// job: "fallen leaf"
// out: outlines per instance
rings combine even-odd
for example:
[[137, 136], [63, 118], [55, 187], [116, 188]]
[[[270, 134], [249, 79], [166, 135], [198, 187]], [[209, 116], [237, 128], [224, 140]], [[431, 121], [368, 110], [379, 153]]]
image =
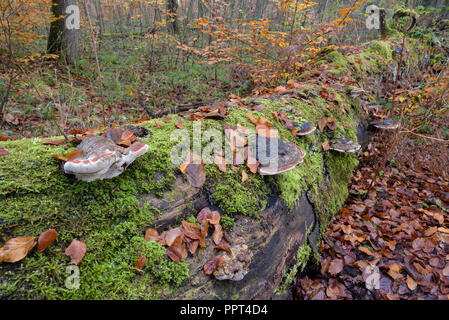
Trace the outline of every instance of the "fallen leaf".
[[76, 149], [66, 155], [65, 157], [67, 160], [65, 161], [71, 161], [82, 157], [83, 155], [83, 151], [78, 149]]
[[343, 260], [341, 259], [336, 259], [332, 261], [331, 261], [328, 272], [332, 275], [335, 275], [341, 272], [343, 268]]
[[0, 247], [0, 262], [8, 262], [13, 263], [21, 260], [26, 257], [26, 256], [36, 244], [35, 237], [16, 237], [18, 238], [13, 238], [7, 241], [1, 249]]
[[242, 170], [242, 183], [248, 180], [249, 179], [248, 175], [245, 170]]
[[182, 120], [178, 120], [175, 124], [175, 126], [179, 129], [184, 129], [184, 127], [181, 121]]
[[159, 241], [160, 237], [159, 234], [157, 230], [152, 228], [150, 228], [146, 230], [145, 235], [145, 240], [148, 241], [155, 241], [155, 242]]
[[408, 274], [406, 282], [409, 289], [412, 291], [416, 289], [417, 285], [416, 281], [411, 277], [410, 278], [410, 274], [409, 276]]
[[224, 262], [224, 257], [221, 255], [217, 255], [212, 258], [205, 264], [203, 269], [205, 274], [207, 275], [211, 275], [217, 268], [220, 264]]
[[58, 154], [52, 154], [52, 158], [53, 157], [66, 162], [70, 160], [65, 157]]
[[215, 226], [214, 224], [214, 231], [212, 235], [212, 239], [216, 245], [219, 245], [221, 242], [223, 238], [223, 232], [222, 228], [220, 224], [216, 224]]
[[67, 247], [65, 251], [65, 255], [69, 256], [71, 259], [71, 263], [78, 265], [79, 263], [83, 258], [87, 250], [86, 244], [78, 240], [74, 239], [71, 244]]
[[195, 240], [195, 241], [190, 242], [189, 247], [189, 252], [193, 255], [195, 254], [198, 248], [200, 242], [199, 240]]
[[9, 152], [2, 148], [0, 148], [0, 157], [7, 156], [10, 154]]
[[147, 258], [143, 255], [141, 254], [139, 258], [137, 260], [134, 265], [134, 267], [140, 271], [142, 271], [145, 264], [146, 264], [147, 260]]
[[330, 148], [330, 144], [329, 141], [325, 141], [322, 145], [322, 147], [323, 151], [327, 152]]
[[192, 186], [197, 188], [201, 188], [204, 184], [206, 180], [206, 172], [204, 163], [199, 164], [191, 163], [187, 166], [186, 171], [187, 179]]
[[55, 229], [49, 229], [41, 234], [38, 239], [38, 245], [37, 250], [40, 252], [44, 251], [47, 248], [52, 244], [57, 237], [58, 236]]
[[214, 162], [217, 166], [219, 170], [225, 173], [226, 173], [227, 169], [226, 168], [226, 163], [225, 159], [221, 156], [217, 155], [214, 158]]
[[65, 144], [66, 142], [66, 140], [64, 139], [57, 139], [55, 140], [47, 140], [42, 142], [43, 146], [44, 145], [61, 146]]

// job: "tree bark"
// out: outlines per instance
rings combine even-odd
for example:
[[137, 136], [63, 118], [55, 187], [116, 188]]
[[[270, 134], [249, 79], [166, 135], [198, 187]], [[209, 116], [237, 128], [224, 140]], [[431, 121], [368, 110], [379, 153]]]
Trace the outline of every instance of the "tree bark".
[[52, 0], [52, 10], [55, 20], [51, 22], [50, 30], [48, 38], [47, 48], [47, 52], [53, 54], [59, 54], [65, 59], [68, 64], [76, 63], [79, 59], [80, 54], [79, 49], [79, 28], [72, 25], [69, 28], [66, 22], [69, 16], [66, 10], [68, 6], [76, 6], [77, 4], [76, 0]]

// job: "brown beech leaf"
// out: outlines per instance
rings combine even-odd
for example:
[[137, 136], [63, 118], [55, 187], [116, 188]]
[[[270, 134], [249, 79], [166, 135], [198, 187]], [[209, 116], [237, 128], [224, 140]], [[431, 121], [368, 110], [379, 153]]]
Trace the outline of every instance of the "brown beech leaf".
[[[70, 160], [65, 157], [58, 154], [52, 154], [52, 157], [56, 158], [65, 162], [69, 161]], [[0, 155], [1, 157], [1, 153]]]
[[167, 247], [167, 253], [170, 258], [178, 264], [181, 260], [186, 258], [188, 254], [188, 250], [187, 249], [186, 244], [183, 240], [183, 238], [181, 234], [173, 243], [168, 249]]
[[201, 235], [201, 227], [198, 225], [194, 223], [190, 223], [186, 221], [182, 221], [182, 230], [184, 234], [184, 236], [191, 240], [196, 240], [200, 239]]
[[145, 264], [146, 264], [147, 260], [147, 258], [143, 255], [141, 254], [139, 258], [137, 260], [134, 265], [134, 267], [140, 271], [142, 271]]
[[10, 154], [9, 152], [2, 148], [0, 148], [0, 157], [7, 156]]
[[66, 142], [66, 140], [64, 139], [57, 139], [55, 140], [47, 140], [42, 142], [43, 146], [44, 145], [61, 146], [65, 144]]
[[121, 141], [125, 141], [128, 140], [132, 142], [136, 141], [137, 139], [137, 138], [134, 134], [134, 133], [128, 130], [126, 130], [126, 132], [125, 130], [121, 136]]
[[131, 146], [132, 142], [129, 140], [123, 140], [117, 143], [117, 145], [118, 145], [125, 148], [129, 148]]
[[206, 220], [201, 226], [201, 233], [199, 241], [199, 244], [201, 248], [206, 248], [206, 244], [205, 239], [208, 233], [209, 228], [209, 224]]
[[36, 244], [35, 237], [16, 237], [18, 238], [13, 238], [7, 241], [1, 249], [0, 247], [0, 262], [8, 262], [13, 263], [21, 260], [26, 257], [26, 256]]
[[344, 264], [342, 259], [336, 259], [332, 261], [331, 261], [328, 272], [332, 275], [335, 275], [341, 272], [343, 268]]
[[206, 180], [206, 172], [204, 163], [198, 164], [194, 163], [190, 163], [186, 168], [186, 172], [187, 178], [189, 182], [193, 187], [200, 188], [203, 186]]
[[331, 130], [333, 131], [337, 129], [337, 126], [335, 120], [331, 118], [328, 118], [327, 121], [327, 127]]
[[83, 151], [78, 149], [76, 149], [66, 155], [65, 158], [69, 161], [76, 160], [74, 159], [81, 158], [83, 155]]
[[322, 145], [323, 152], [324, 150], [325, 152], [329, 150], [330, 149], [330, 145], [329, 141], [325, 141]]
[[179, 227], [177, 228], [167, 230], [169, 231], [164, 231], [161, 235], [160, 237], [162, 242], [161, 244], [165, 245], [170, 247], [176, 240], [178, 237], [182, 235], [182, 232], [180, 228]]
[[220, 264], [224, 262], [225, 258], [221, 255], [217, 255], [212, 258], [205, 264], [203, 269], [205, 274], [210, 275], [215, 271]]
[[164, 117], [163, 120], [165, 123], [170, 123], [171, 121], [166, 117]]
[[248, 175], [245, 170], [242, 170], [242, 182], [244, 182], [248, 180], [249, 179]]
[[157, 230], [152, 228], [150, 228], [146, 230], [145, 235], [145, 240], [148, 241], [155, 241], [155, 242], [159, 241], [160, 237], [159, 234]]
[[255, 125], [257, 125], [258, 122], [257, 121], [251, 113], [247, 113], [246, 116], [249, 118], [250, 122], [254, 124]]
[[11, 139], [9, 137], [4, 135], [0, 135], [0, 141], [8, 141]]
[[189, 252], [193, 255], [195, 254], [198, 248], [200, 242], [199, 240], [195, 240], [195, 241], [190, 242], [189, 247]]
[[214, 162], [217, 166], [219, 170], [225, 173], [226, 173], [227, 170], [226, 165], [225, 159], [221, 156], [217, 155], [214, 158]]
[[212, 235], [212, 238], [215, 244], [218, 245], [222, 242], [223, 236], [223, 232], [222, 228], [220, 224], [216, 224], [215, 226], [214, 224], [214, 231]]
[[232, 251], [229, 245], [226, 243], [221, 242], [218, 246], [215, 247], [215, 249], [220, 250], [222, 250], [232, 255]]
[[154, 124], [157, 129], [161, 128], [162, 127], [162, 123], [155, 121], [155, 123]]
[[105, 133], [105, 137], [112, 140], [116, 144], [123, 140], [122, 137], [124, 133], [123, 130], [119, 129], [110, 129]]
[[175, 126], [179, 129], [184, 129], [184, 125], [183, 125], [181, 120], [178, 120], [175, 124]]
[[47, 248], [52, 244], [57, 237], [58, 236], [55, 229], [49, 229], [41, 234], [38, 239], [38, 245], [37, 250], [40, 252], [44, 251]]
[[81, 260], [82, 260], [87, 250], [86, 244], [78, 240], [74, 239], [71, 244], [67, 247], [65, 251], [65, 255], [69, 256], [71, 258], [71, 262], [76, 265], [78, 265]]

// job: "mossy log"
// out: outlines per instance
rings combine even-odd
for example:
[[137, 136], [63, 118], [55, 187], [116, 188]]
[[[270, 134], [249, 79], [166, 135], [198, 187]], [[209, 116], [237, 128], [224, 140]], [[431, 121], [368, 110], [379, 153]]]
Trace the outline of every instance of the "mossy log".
[[[264, 105], [262, 111], [253, 111], [243, 108], [228, 108], [229, 115], [223, 120], [207, 120], [202, 123], [202, 129], [241, 125], [249, 128], [254, 127], [246, 115], [249, 111], [256, 117], [266, 117], [278, 132], [280, 138], [300, 145], [307, 153], [304, 163], [291, 171], [277, 176], [265, 177], [247, 172], [250, 178], [242, 183], [241, 167], [236, 171], [229, 169], [223, 174], [214, 164], [206, 166], [207, 183], [200, 189], [192, 187], [170, 159], [171, 148], [178, 143], [169, 139], [177, 121], [181, 120], [185, 128], [191, 132], [194, 123], [174, 115], [169, 115], [170, 124], [159, 120], [152, 120], [139, 124], [151, 131], [152, 135], [142, 139], [150, 146], [147, 154], [139, 158], [121, 175], [113, 179], [86, 183], [64, 174], [57, 159], [51, 154], [64, 154], [70, 151], [58, 146], [42, 145], [43, 139], [34, 138], [0, 143], [11, 154], [0, 158], [0, 246], [10, 238], [20, 236], [38, 236], [47, 229], [54, 228], [58, 232], [59, 238], [44, 252], [33, 251], [23, 260], [14, 264], [0, 263], [0, 299], [144, 299], [167, 298], [272, 298], [275, 291], [288, 276], [290, 267], [295, 266], [298, 248], [306, 246], [315, 247], [322, 231], [341, 207], [348, 195], [347, 185], [354, 169], [358, 165], [357, 154], [346, 154], [322, 150], [322, 143], [337, 135], [343, 135], [362, 144], [366, 143], [367, 120], [359, 99], [350, 97], [351, 88], [340, 85], [335, 78], [332, 85], [326, 85], [328, 91], [334, 98], [332, 103], [322, 95], [322, 83], [317, 79], [303, 82], [293, 94], [280, 93], [248, 98]], [[203, 249], [178, 264], [166, 257], [165, 248], [155, 242], [145, 242], [144, 231], [151, 226], [162, 231], [194, 216], [205, 206], [219, 210], [227, 224], [229, 236], [235, 245], [245, 244], [253, 255], [248, 274], [240, 281], [219, 281], [204, 274], [202, 268], [206, 261], [218, 253], [211, 242]], [[383, 64], [391, 60], [390, 43], [377, 41], [362, 54], [362, 65], [358, 61], [361, 56], [344, 57], [335, 51], [323, 57], [321, 64], [331, 65], [322, 73], [332, 78], [335, 74], [365, 73], [378, 76]], [[272, 112], [286, 104], [301, 112], [302, 116], [316, 125], [323, 118], [334, 118], [338, 128], [333, 131], [328, 129], [300, 138], [294, 136], [274, 119]], [[87, 243], [87, 252], [80, 264], [80, 289], [66, 289], [67, 269], [71, 260], [63, 252], [74, 238]], [[143, 273], [136, 273], [133, 267], [141, 253], [148, 257]], [[161, 123], [161, 128], [156, 128], [155, 122]]]

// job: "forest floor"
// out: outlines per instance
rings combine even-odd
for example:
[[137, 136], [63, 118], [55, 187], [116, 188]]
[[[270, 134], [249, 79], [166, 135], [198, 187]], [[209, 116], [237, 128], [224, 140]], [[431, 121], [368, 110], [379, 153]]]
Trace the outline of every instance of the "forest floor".
[[379, 299], [449, 299], [449, 160], [447, 144], [410, 136], [401, 140], [401, 145], [396, 147], [387, 167], [381, 171], [371, 186], [375, 165], [379, 160], [379, 154], [385, 153], [391, 142], [391, 135], [376, 136], [370, 151], [365, 153], [359, 168], [354, 174], [350, 187], [350, 196], [345, 205], [332, 221], [323, 238], [319, 251], [321, 256], [319, 264], [310, 264], [298, 278], [295, 295], [297, 299], [362, 299], [366, 300]]

